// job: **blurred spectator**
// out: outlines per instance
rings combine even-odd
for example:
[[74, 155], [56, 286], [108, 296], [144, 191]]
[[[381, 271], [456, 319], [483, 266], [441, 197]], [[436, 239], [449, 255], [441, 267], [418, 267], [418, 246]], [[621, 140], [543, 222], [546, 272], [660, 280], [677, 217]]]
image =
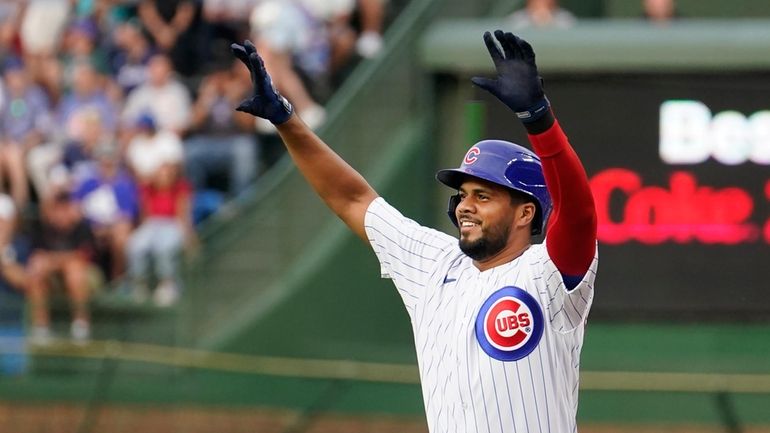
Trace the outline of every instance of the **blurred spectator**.
[[95, 148], [93, 154], [94, 160], [82, 177], [74, 186], [74, 197], [80, 204], [82, 212], [89, 223], [96, 240], [97, 261], [108, 278], [113, 281], [123, 276], [126, 265], [125, 252], [129, 236], [139, 216], [138, 188], [134, 179], [121, 165], [119, 150], [115, 143], [104, 141]]
[[201, 39], [200, 0], [139, 0], [138, 14], [145, 28], [150, 34], [155, 44], [168, 55], [172, 62], [176, 71], [187, 77], [194, 75], [198, 70], [202, 55], [205, 50], [205, 41]]
[[[225, 41], [229, 43], [234, 42], [241, 42], [249, 36], [249, 17], [253, 9], [262, 0], [203, 0], [203, 18], [210, 27], [210, 36], [213, 41]], [[215, 53], [219, 52], [216, 47], [212, 47], [212, 52]]]
[[106, 134], [114, 134], [117, 128], [118, 110], [107, 90], [105, 77], [98, 72], [89, 61], [79, 61], [72, 65], [72, 90], [66, 94], [59, 104], [58, 119], [60, 126], [70, 132], [76, 126], [72, 124], [76, 112], [87, 109], [95, 110], [99, 112], [102, 126]]
[[0, 193], [0, 285], [24, 292], [26, 292], [29, 282], [26, 270], [26, 265], [29, 254], [29, 244], [24, 237], [18, 230], [18, 213], [10, 196]]
[[155, 55], [156, 51], [141, 29], [141, 24], [134, 19], [118, 24], [112, 36], [113, 49], [110, 58], [110, 72], [123, 95], [127, 95], [134, 89], [148, 80], [148, 71], [150, 59]]
[[42, 84], [49, 92], [52, 99], [56, 100], [58, 96], [60, 68], [56, 56], [58, 50], [71, 13], [71, 0], [28, 0], [19, 29], [21, 48], [25, 56], [29, 70], [33, 80]]
[[25, 371], [26, 363], [24, 335], [26, 327], [24, 300], [27, 291], [29, 279], [26, 270], [30, 247], [28, 240], [17, 228], [17, 213], [12, 200], [10, 196], [0, 193], [0, 338], [2, 338], [2, 354], [0, 354], [0, 374], [20, 374]]
[[660, 23], [665, 23], [675, 19], [679, 18], [679, 14], [676, 8], [675, 0], [642, 0], [643, 8], [643, 17], [651, 22]]
[[[294, 105], [298, 113], [311, 128], [318, 128], [325, 121], [325, 111], [318, 101], [323, 101], [330, 96], [330, 80], [335, 67], [340, 67], [349, 56], [355, 44], [355, 34], [347, 24], [353, 4], [351, 0], [297, 0], [293, 1], [267, 0], [256, 7], [252, 13], [250, 23], [257, 47], [276, 86]], [[257, 121], [262, 132], [272, 131], [271, 124]]]
[[63, 186], [71, 187], [73, 183], [83, 176], [84, 170], [93, 161], [93, 150], [101, 141], [111, 140], [112, 132], [104, 127], [102, 112], [97, 107], [86, 106], [75, 111], [69, 116], [69, 127], [64, 138], [58, 139], [36, 147], [29, 152], [28, 159], [31, 180], [39, 197], [44, 198], [50, 196]]
[[40, 55], [49, 56], [54, 55], [59, 45], [59, 41], [64, 31], [71, 12], [71, 0], [28, 0], [20, 27], [20, 34], [22, 46], [25, 53], [36, 56]]
[[137, 87], [129, 94], [124, 107], [122, 115], [124, 126], [131, 127], [136, 123], [140, 116], [146, 113], [150, 113], [154, 119], [158, 129], [175, 133], [179, 136], [189, 126], [192, 104], [189, 92], [185, 86], [175, 77], [171, 62], [167, 56], [158, 53], [150, 59], [148, 66], [148, 77], [147, 82]]
[[133, 126], [134, 136], [127, 145], [126, 154], [127, 163], [140, 184], [152, 183], [158, 171], [163, 164], [172, 164], [180, 168], [184, 159], [184, 151], [182, 143], [178, 135], [172, 132], [164, 130], [158, 130], [154, 117], [150, 114], [142, 114]]
[[524, 8], [511, 14], [508, 19], [509, 25], [514, 30], [531, 27], [567, 28], [575, 24], [576, 20], [575, 16], [567, 10], [560, 7], [558, 0], [527, 0]]
[[31, 337], [34, 344], [44, 344], [51, 339], [49, 304], [50, 293], [56, 280], [52, 277], [60, 276], [69, 299], [72, 316], [70, 332], [74, 342], [81, 344], [87, 342], [90, 337], [90, 317], [88, 304], [91, 294], [91, 286], [90, 273], [93, 268], [91, 261], [94, 255], [94, 241], [88, 224], [83, 218], [77, 203], [73, 201], [68, 192], [63, 191], [41, 203], [39, 225], [33, 230], [32, 253], [28, 266], [30, 281], [28, 295], [32, 327]]
[[194, 245], [197, 240], [191, 220], [191, 187], [181, 174], [176, 165], [164, 163], [159, 169], [151, 182], [140, 186], [142, 222], [131, 235], [128, 242], [128, 272], [135, 300], [142, 303], [149, 293], [148, 282], [150, 275], [148, 267], [148, 258], [154, 265], [154, 276], [158, 283], [153, 293], [153, 301], [157, 306], [166, 307], [174, 305], [179, 299], [181, 292], [178, 267], [178, 261], [185, 244]]
[[14, 2], [0, 2], [0, 64], [4, 63], [7, 56], [15, 56], [20, 53], [19, 28], [19, 23], [23, 9], [21, 4]]
[[12, 196], [18, 208], [23, 210], [29, 197], [29, 183], [25, 161], [29, 151], [37, 146], [48, 136], [53, 126], [49, 100], [42, 88], [30, 81], [22, 61], [16, 57], [10, 57], [6, 60], [3, 76], [5, 84], [5, 103], [0, 110], [0, 171], [3, 177], [7, 177], [9, 182]]
[[385, 11], [385, 6], [388, 0], [358, 0], [358, 7], [360, 18], [360, 26], [361, 30], [356, 43], [356, 51], [361, 57], [368, 58], [374, 57], [381, 51], [383, 44], [382, 34]]
[[207, 189], [209, 180], [218, 175], [226, 177], [230, 197], [238, 196], [255, 178], [257, 173], [257, 145], [253, 117], [232, 109], [249, 96], [252, 90], [248, 70], [230, 60], [218, 70], [211, 73], [202, 81], [193, 109], [190, 136], [184, 141], [185, 171], [196, 191]]
[[75, 85], [75, 67], [79, 64], [90, 64], [98, 75], [103, 76], [108, 72], [106, 53], [99, 43], [99, 30], [94, 22], [88, 18], [80, 18], [71, 23], [65, 33], [60, 52], [61, 75], [60, 80], [63, 92], [68, 93], [71, 87]]

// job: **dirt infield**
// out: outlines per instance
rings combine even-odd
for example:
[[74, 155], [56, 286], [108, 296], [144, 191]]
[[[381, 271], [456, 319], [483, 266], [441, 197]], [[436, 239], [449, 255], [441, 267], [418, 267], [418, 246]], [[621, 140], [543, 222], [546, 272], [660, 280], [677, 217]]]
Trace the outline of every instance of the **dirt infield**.
[[[0, 433], [244, 433], [427, 433], [427, 428], [422, 418], [373, 415], [310, 414], [294, 411], [259, 408], [237, 408], [118, 405], [91, 407], [68, 404], [42, 404], [38, 405], [7, 403], [1, 403], [0, 408]], [[726, 429], [717, 427], [678, 425], [650, 425], [586, 424], [580, 426], [580, 433], [724, 433]], [[745, 428], [742, 433], [770, 433], [770, 426]]]

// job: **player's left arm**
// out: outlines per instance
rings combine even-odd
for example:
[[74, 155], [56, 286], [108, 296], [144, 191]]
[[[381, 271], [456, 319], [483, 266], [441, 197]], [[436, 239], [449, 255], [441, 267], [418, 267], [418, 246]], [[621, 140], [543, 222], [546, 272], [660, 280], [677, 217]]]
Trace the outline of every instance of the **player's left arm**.
[[595, 206], [585, 170], [552, 112], [549, 101], [545, 96], [535, 62], [535, 54], [530, 44], [514, 35], [497, 30], [494, 35], [501, 48], [496, 45], [491, 34], [485, 32], [484, 39], [498, 73], [497, 79], [475, 77], [471, 81], [493, 94], [515, 112], [527, 130], [529, 139], [536, 153], [541, 159], [547, 187], [553, 201], [553, 210], [548, 224], [546, 245], [549, 255], [562, 275], [568, 290], [577, 286], [591, 265], [595, 255], [597, 227]]
[[597, 220], [594, 202], [585, 170], [576, 153], [550, 110], [547, 115], [532, 124], [525, 124], [529, 134], [529, 139], [535, 151], [541, 158], [546, 185], [553, 201], [553, 210], [548, 223], [546, 245], [549, 255], [560, 272], [568, 289], [576, 287], [580, 282], [592, 263], [596, 251]]

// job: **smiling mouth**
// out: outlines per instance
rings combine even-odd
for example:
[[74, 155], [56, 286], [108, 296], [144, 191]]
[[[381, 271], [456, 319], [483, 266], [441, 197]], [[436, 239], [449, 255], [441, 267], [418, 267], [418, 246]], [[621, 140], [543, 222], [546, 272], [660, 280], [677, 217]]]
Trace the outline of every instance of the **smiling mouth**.
[[468, 220], [462, 220], [464, 221], [460, 221], [460, 223], [459, 228], [461, 233], [468, 233], [474, 230], [475, 229], [480, 227], [480, 224], [476, 222]]

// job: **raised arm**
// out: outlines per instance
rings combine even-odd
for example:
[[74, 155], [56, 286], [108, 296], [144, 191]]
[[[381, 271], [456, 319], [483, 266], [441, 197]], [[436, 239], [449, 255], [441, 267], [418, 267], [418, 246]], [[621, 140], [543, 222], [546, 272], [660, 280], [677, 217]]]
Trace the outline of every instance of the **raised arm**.
[[535, 62], [535, 54], [530, 44], [514, 35], [497, 30], [494, 35], [500, 45], [500, 49], [489, 32], [485, 33], [484, 39], [495, 65], [498, 75], [496, 79], [473, 77], [473, 83], [490, 92], [511, 109], [522, 122], [527, 130], [529, 139], [536, 154], [541, 158], [546, 185], [553, 201], [553, 209], [547, 229], [547, 247], [549, 255], [563, 276], [568, 288], [574, 287], [589, 268], [595, 253], [597, 225], [595, 208], [586, 173], [578, 157], [555, 118], [544, 92]]
[[231, 48], [233, 52], [249, 69], [254, 87], [254, 95], [240, 104], [236, 109], [271, 121], [276, 127], [291, 157], [301, 173], [330, 209], [344, 221], [356, 235], [366, 241], [367, 237], [364, 228], [364, 219], [368, 206], [378, 195], [362, 176], [338, 155], [311, 130], [294, 112], [292, 105], [275, 89], [262, 60], [251, 42], [247, 41], [243, 45], [233, 44]]

